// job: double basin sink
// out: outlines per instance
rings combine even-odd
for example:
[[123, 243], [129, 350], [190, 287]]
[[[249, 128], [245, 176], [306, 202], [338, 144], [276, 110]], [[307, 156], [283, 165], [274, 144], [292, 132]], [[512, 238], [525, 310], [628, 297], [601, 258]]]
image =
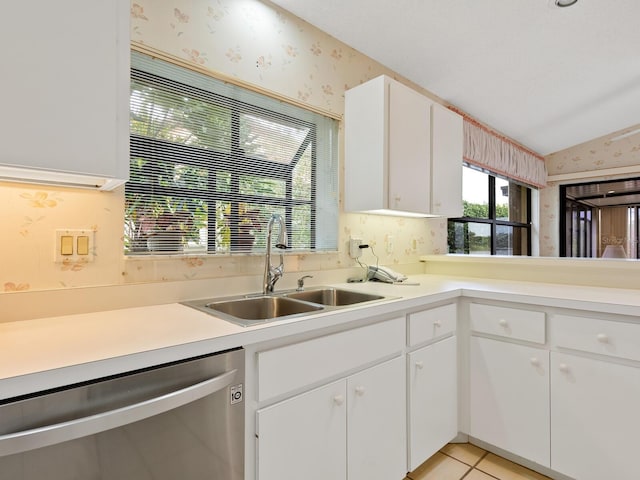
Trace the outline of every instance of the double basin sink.
[[221, 299], [210, 299], [184, 302], [184, 304], [242, 326], [249, 326], [290, 317], [306, 315], [324, 310], [380, 300], [387, 298], [383, 296], [330, 287], [313, 287], [305, 290], [285, 292], [269, 295], [251, 295]]

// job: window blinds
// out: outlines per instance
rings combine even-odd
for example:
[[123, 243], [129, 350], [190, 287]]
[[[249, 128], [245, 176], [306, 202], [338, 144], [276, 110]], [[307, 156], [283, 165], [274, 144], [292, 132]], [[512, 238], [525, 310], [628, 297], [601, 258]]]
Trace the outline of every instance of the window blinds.
[[126, 186], [125, 248], [128, 254], [204, 252], [210, 253], [249, 252], [264, 250], [266, 238], [265, 227], [272, 213], [279, 213], [286, 219], [290, 246], [294, 250], [337, 250], [338, 200], [337, 122], [327, 117], [138, 52], [132, 52], [131, 94], [130, 99], [131, 179]]

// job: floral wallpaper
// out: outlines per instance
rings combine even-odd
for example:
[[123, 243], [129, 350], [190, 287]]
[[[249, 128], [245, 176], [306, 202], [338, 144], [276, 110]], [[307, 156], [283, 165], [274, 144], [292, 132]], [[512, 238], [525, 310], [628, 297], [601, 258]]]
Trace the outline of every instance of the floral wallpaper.
[[640, 133], [617, 140], [612, 139], [623, 134], [640, 129], [640, 124], [609, 134], [559, 152], [551, 154], [546, 157], [546, 163], [549, 175], [567, 174], [621, 167], [640, 165]]
[[[559, 256], [559, 185], [594, 180], [594, 178], [586, 179], [580, 177], [581, 173], [603, 170], [602, 180], [611, 178], [615, 178], [607, 169], [623, 167], [637, 167], [640, 174], [640, 134], [634, 135], [616, 140], [611, 140], [618, 136], [640, 129], [639, 124], [549, 155], [545, 159], [548, 176], [561, 175], [569, 177], [561, 182], [555, 181], [550, 181], [545, 189], [540, 190], [540, 256]], [[572, 174], [576, 176], [572, 181]]]
[[[183, 58], [194, 64], [232, 77], [339, 116], [344, 113], [344, 91], [383, 73], [398, 78], [395, 73], [296, 17], [268, 3], [257, 0], [131, 0], [131, 41]], [[123, 254], [123, 229], [124, 197], [123, 188], [108, 193], [0, 182], [0, 219], [3, 229], [0, 253], [0, 293], [105, 285], [261, 274], [262, 258], [257, 255], [233, 255], [179, 258], [173, 257], [125, 258]], [[347, 255], [349, 236], [361, 238], [373, 248], [363, 254], [362, 261], [394, 265], [416, 263], [421, 255], [446, 253], [446, 219], [416, 219], [342, 213], [340, 217], [339, 252], [328, 254], [286, 255], [285, 264], [287, 271], [316, 271], [352, 267], [357, 264]], [[611, 135], [547, 156], [546, 162], [549, 175], [566, 174], [640, 164], [640, 135], [611, 142]], [[90, 229], [95, 231], [95, 257], [93, 262], [53, 262], [55, 229]], [[558, 182], [553, 182], [540, 191], [540, 255], [555, 256], [558, 252]], [[430, 92], [421, 92], [437, 100]]]
[[[0, 221], [3, 226], [2, 248], [0, 252], [0, 292], [12, 292], [39, 289], [68, 288], [89, 285], [118, 283], [121, 278], [123, 241], [122, 236], [123, 194], [106, 193], [75, 189], [35, 186], [12, 183], [0, 183], [0, 201], [2, 205]], [[95, 255], [92, 263], [77, 261], [54, 262], [55, 234], [56, 229], [82, 229], [95, 231]]]
[[539, 190], [540, 197], [539, 202], [540, 208], [539, 243], [539, 256], [559, 256], [559, 190], [557, 182], [548, 182], [544, 189]]
[[[133, 0], [132, 5], [132, 40], [251, 84], [341, 116], [344, 110], [344, 91], [383, 73], [396, 77], [393, 72], [289, 13], [257, 0], [237, 1], [193, 1], [175, 0], [170, 4], [148, 0]], [[392, 264], [415, 263], [421, 254], [442, 252], [446, 247], [446, 224], [432, 220], [365, 215], [343, 214], [340, 219], [340, 252], [333, 255], [324, 254], [287, 256], [286, 269], [304, 271], [352, 267], [355, 263], [348, 257], [346, 248], [349, 236], [358, 236], [372, 246], [381, 263]], [[204, 257], [185, 271], [183, 263], [178, 267], [171, 262], [161, 259], [155, 261], [132, 259], [127, 261], [127, 281], [146, 281], [152, 279], [173, 279], [179, 271], [186, 278], [227, 273], [250, 274], [260, 271], [260, 259], [243, 256], [227, 259]], [[387, 244], [386, 237], [390, 232], [397, 232], [392, 252], [378, 246]], [[442, 230], [439, 236], [430, 230], [431, 223]]]
[[[384, 73], [397, 78], [395, 73], [310, 25], [273, 5], [255, 0], [131, 0], [131, 40], [265, 89], [340, 116], [343, 114], [345, 90]], [[0, 257], [0, 292], [11, 292], [139, 282], [146, 282], [261, 274], [262, 257], [242, 255], [178, 258], [125, 258], [123, 254], [123, 231], [124, 197], [123, 188], [107, 193], [60, 188], [0, 183], [1, 220], [4, 232]], [[331, 254], [287, 255], [284, 263], [288, 271], [307, 271], [345, 268], [357, 265], [347, 256], [349, 235], [357, 236], [371, 245], [381, 264], [415, 264], [421, 255], [446, 252], [446, 219], [413, 219], [367, 215], [341, 214], [339, 252]], [[92, 263], [72, 262], [53, 263], [55, 229], [95, 229], [95, 259]], [[363, 261], [372, 263], [376, 258], [369, 251], [362, 256]], [[387, 249], [389, 235], [393, 236], [393, 249]], [[435, 99], [429, 92], [421, 91]]]
[[[194, 64], [232, 77], [339, 116], [344, 113], [344, 91], [383, 73], [398, 78], [395, 73], [296, 17], [268, 3], [257, 0], [131, 0], [131, 41], [183, 58]], [[179, 258], [174, 257], [124, 258], [123, 250], [124, 189], [104, 193], [70, 189], [0, 182], [0, 221], [3, 227], [0, 255], [0, 293], [105, 285], [261, 274], [262, 258], [257, 255], [232, 255]], [[446, 253], [446, 219], [416, 219], [342, 213], [340, 217], [339, 252], [328, 254], [286, 255], [285, 264], [287, 271], [316, 271], [352, 267], [357, 264], [347, 256], [349, 236], [361, 238], [373, 248], [363, 254], [362, 261], [393, 265], [414, 264], [421, 255]], [[611, 135], [547, 156], [546, 162], [549, 175], [566, 174], [640, 164], [640, 134], [614, 142]], [[93, 262], [53, 262], [55, 229], [90, 229], [95, 231], [95, 257]], [[540, 255], [555, 256], [558, 252], [558, 182], [553, 182], [540, 191]], [[431, 93], [421, 92], [437, 100]]]

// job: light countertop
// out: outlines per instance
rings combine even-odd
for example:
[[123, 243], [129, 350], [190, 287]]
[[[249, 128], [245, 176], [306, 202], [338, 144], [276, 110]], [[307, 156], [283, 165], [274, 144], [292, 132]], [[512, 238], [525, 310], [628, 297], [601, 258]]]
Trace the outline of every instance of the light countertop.
[[338, 287], [388, 296], [389, 300], [317, 313], [299, 318], [285, 319], [251, 327], [245, 328], [177, 303], [123, 309], [4, 323], [0, 323], [0, 398], [7, 398], [204, 354], [332, 327], [360, 319], [362, 309], [367, 309], [367, 316], [372, 317], [415, 308], [465, 295], [472, 298], [507, 301], [635, 316], [640, 315], [640, 291], [631, 290], [464, 278], [455, 278], [433, 275], [413, 275], [408, 281], [419, 285], [392, 285], [376, 283], [352, 284], [334, 284]]

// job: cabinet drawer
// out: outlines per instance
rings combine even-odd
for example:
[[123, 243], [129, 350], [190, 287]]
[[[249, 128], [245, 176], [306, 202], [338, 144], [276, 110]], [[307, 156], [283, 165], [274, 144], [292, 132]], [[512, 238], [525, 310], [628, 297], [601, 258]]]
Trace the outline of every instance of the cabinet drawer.
[[257, 353], [258, 371], [258, 400], [263, 401], [305, 387], [383, 358], [391, 356], [402, 351], [406, 342], [405, 319], [402, 317], [375, 324], [317, 338], [274, 349]]
[[472, 331], [478, 332], [543, 344], [545, 343], [545, 316], [544, 312], [540, 312], [488, 305], [471, 303], [470, 308], [470, 323]]
[[409, 345], [414, 346], [456, 331], [457, 307], [455, 304], [448, 305], [409, 314]]
[[591, 318], [562, 315], [552, 316], [550, 324], [551, 337], [556, 346], [566, 348], [640, 361], [640, 324], [627, 323]]

